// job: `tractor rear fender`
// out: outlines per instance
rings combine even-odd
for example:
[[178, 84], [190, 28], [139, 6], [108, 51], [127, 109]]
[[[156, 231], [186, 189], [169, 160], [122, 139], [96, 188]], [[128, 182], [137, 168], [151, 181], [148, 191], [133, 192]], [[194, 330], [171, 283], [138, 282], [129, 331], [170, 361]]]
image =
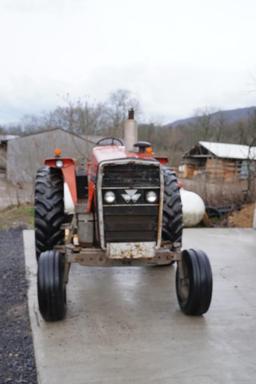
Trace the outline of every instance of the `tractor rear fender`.
[[[75, 205], [77, 202], [77, 191], [76, 182], [75, 163], [73, 159], [69, 158], [60, 158], [50, 158], [45, 160], [44, 164], [51, 168], [58, 168], [62, 171], [64, 182], [64, 201], [65, 213], [70, 214], [75, 214]], [[62, 160], [62, 166], [58, 166], [56, 165]]]
[[88, 176], [88, 198], [86, 210], [87, 213], [92, 212], [93, 208], [93, 205], [95, 197], [95, 189], [96, 177], [98, 169], [98, 164], [95, 158], [94, 157], [93, 161], [87, 161], [87, 167], [86, 171]]

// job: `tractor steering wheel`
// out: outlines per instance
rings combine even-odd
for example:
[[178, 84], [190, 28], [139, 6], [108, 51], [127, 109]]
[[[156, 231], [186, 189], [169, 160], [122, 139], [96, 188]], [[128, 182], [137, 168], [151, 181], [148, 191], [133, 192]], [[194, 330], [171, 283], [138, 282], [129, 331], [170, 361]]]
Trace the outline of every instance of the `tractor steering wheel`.
[[124, 145], [122, 140], [118, 138], [112, 137], [107, 137], [100, 139], [96, 144], [96, 146], [114, 145], [119, 145], [123, 146]]

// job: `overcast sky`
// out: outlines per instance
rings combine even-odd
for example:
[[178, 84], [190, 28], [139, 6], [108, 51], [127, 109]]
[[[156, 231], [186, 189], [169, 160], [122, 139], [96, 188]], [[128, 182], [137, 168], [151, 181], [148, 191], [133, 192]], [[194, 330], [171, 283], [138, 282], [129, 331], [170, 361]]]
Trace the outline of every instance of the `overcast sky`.
[[0, 123], [15, 122], [25, 114], [36, 113], [53, 108], [63, 103], [63, 96], [68, 92], [73, 99], [87, 96], [100, 101], [104, 100], [110, 92], [119, 88], [130, 90], [141, 102], [146, 117], [165, 122], [192, 115], [199, 108], [209, 107], [227, 109], [255, 105], [256, 91], [256, 0], [106, 0], [0, 0]]

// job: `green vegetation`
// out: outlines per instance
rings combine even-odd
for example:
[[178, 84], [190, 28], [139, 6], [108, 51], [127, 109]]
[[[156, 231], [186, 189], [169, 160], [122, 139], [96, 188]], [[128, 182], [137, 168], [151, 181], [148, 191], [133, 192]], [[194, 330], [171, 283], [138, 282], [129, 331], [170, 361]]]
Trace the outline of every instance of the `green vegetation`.
[[6, 229], [13, 228], [22, 227], [30, 229], [34, 227], [34, 207], [28, 204], [24, 204], [19, 206], [13, 206], [0, 211], [0, 229]]

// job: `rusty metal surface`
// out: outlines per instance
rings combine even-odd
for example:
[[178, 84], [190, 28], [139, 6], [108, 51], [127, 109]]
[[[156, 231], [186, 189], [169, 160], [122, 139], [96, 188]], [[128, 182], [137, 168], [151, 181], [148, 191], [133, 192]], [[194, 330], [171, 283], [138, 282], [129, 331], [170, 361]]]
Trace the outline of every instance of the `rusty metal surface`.
[[111, 259], [128, 259], [149, 258], [153, 258], [155, 255], [155, 249], [156, 243], [154, 242], [137, 242], [125, 243], [122, 242], [118, 243], [108, 243], [107, 246], [107, 256]]
[[78, 213], [77, 216], [77, 221], [78, 231], [79, 241], [82, 243], [93, 243], [93, 234], [94, 222], [94, 218], [92, 213], [82, 212], [84, 213]]
[[88, 266], [124, 266], [155, 265], [164, 265], [169, 263], [172, 261], [180, 261], [180, 252], [171, 252], [168, 247], [159, 249], [155, 248], [153, 256], [151, 251], [150, 257], [145, 253], [138, 253], [136, 257], [132, 257], [129, 253], [127, 247], [127, 253], [125, 258], [124, 253], [121, 258], [116, 252], [116, 257], [109, 258], [108, 250], [106, 251], [99, 248], [84, 248], [76, 247], [71, 244], [67, 246], [58, 246], [59, 250], [67, 255], [67, 262], [72, 263], [77, 263], [81, 265]]
[[159, 208], [158, 227], [157, 242], [157, 246], [159, 249], [161, 245], [162, 235], [162, 231], [163, 213], [164, 193], [164, 179], [163, 170], [160, 166], [160, 191]]

